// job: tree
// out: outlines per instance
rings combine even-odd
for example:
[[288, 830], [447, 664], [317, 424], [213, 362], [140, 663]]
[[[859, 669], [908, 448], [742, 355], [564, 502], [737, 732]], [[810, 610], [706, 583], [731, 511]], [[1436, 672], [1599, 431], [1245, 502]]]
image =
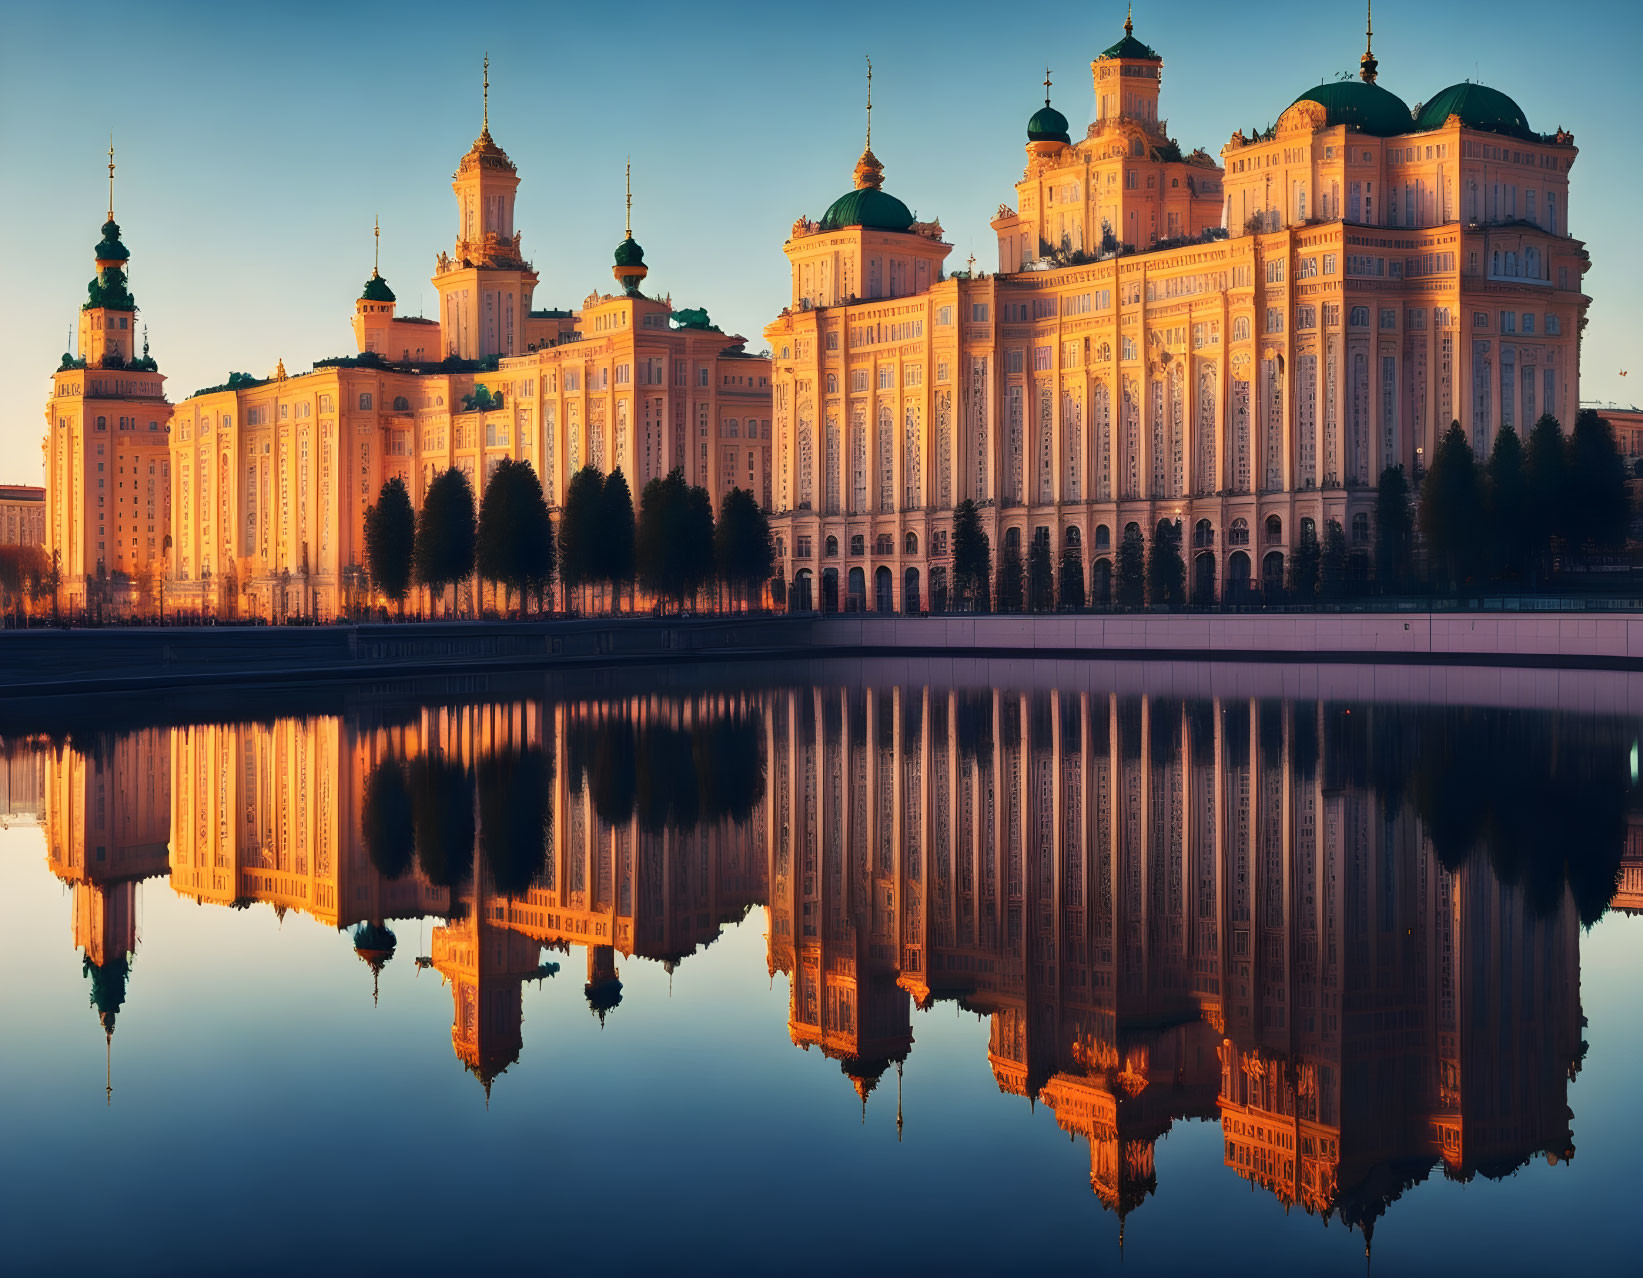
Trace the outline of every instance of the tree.
[[404, 480], [396, 476], [383, 483], [378, 501], [367, 509], [365, 520], [366, 560], [370, 578], [376, 589], [398, 606], [402, 616], [404, 600], [410, 588], [416, 522]]
[[1035, 535], [1029, 548], [1027, 564], [1027, 597], [1029, 610], [1036, 613], [1050, 611], [1054, 606], [1054, 578], [1049, 539], [1047, 535]]
[[636, 549], [639, 580], [645, 590], [659, 599], [671, 599], [679, 608], [714, 577], [715, 530], [710, 497], [702, 487], [686, 485], [682, 472], [676, 468], [663, 479], [649, 481], [642, 493]]
[[1562, 537], [1567, 524], [1566, 509], [1569, 489], [1567, 457], [1561, 426], [1550, 413], [1538, 419], [1531, 431], [1525, 452], [1525, 471], [1528, 496], [1528, 535], [1531, 546], [1531, 585], [1538, 585], [1550, 576], [1557, 540]]
[[597, 468], [587, 464], [575, 473], [568, 486], [559, 526], [559, 574], [567, 591], [581, 589], [591, 582], [599, 580], [599, 521], [602, 510], [603, 476]]
[[478, 576], [503, 586], [503, 610], [510, 608], [512, 592], [518, 591], [522, 598], [529, 576], [528, 521], [531, 491], [534, 486], [537, 501], [541, 500], [540, 486], [528, 462], [503, 459], [494, 470], [486, 484], [479, 511], [475, 549]]
[[541, 748], [515, 746], [480, 759], [477, 770], [480, 847], [494, 886], [501, 896], [522, 897], [544, 868], [551, 821], [550, 795], [545, 754]]
[[556, 571], [556, 547], [551, 515], [540, 481], [530, 463], [524, 463], [525, 478], [519, 481], [519, 497], [523, 508], [520, 520], [520, 558], [524, 573], [523, 589], [536, 593], [538, 610], [543, 608]]
[[1611, 550], [1624, 544], [1629, 514], [1625, 468], [1610, 424], [1594, 409], [1580, 409], [1569, 442], [1566, 536], [1569, 549]]
[[453, 467], [436, 476], [429, 486], [417, 521], [413, 554], [413, 563], [417, 579], [432, 592], [443, 593], [448, 587], [453, 589], [471, 577], [474, 571], [477, 528], [473, 491], [465, 472]]
[[611, 609], [615, 612], [622, 588], [631, 586], [636, 576], [635, 517], [630, 487], [621, 469], [617, 468], [605, 479], [600, 496], [598, 528], [599, 578], [611, 586]]
[[412, 801], [405, 765], [396, 757], [388, 755], [379, 762], [368, 778], [363, 799], [362, 830], [369, 862], [385, 879], [396, 880], [410, 870], [414, 852]]
[[1144, 543], [1138, 525], [1132, 524], [1127, 527], [1117, 552], [1114, 588], [1115, 600], [1119, 607], [1138, 609], [1144, 606], [1146, 589], [1146, 555]]
[[[1322, 561], [1322, 548], [1317, 537], [1315, 527], [1311, 521], [1303, 519], [1295, 548], [1290, 558], [1290, 592], [1293, 599], [1304, 604], [1313, 602], [1319, 593]], [[1343, 535], [1341, 548], [1343, 573], [1345, 544]]]
[[417, 860], [426, 878], [435, 886], [451, 888], [463, 883], [471, 873], [475, 838], [474, 787], [472, 774], [458, 761], [447, 761], [442, 755], [435, 753], [421, 756], [410, 767], [410, 785]]
[[1454, 420], [1437, 447], [1432, 466], [1421, 483], [1419, 506], [1420, 527], [1428, 546], [1432, 579], [1453, 591], [1476, 576], [1483, 547], [1483, 506], [1480, 479], [1473, 451], [1459, 422]]
[[953, 564], [953, 586], [958, 598], [968, 600], [973, 610], [982, 611], [985, 607], [983, 600], [986, 584], [991, 578], [991, 553], [988, 539], [982, 528], [979, 512], [973, 500], [965, 497], [954, 510], [952, 534]]
[[1396, 593], [1406, 588], [1410, 580], [1413, 558], [1413, 521], [1406, 473], [1401, 465], [1392, 465], [1383, 470], [1378, 483], [1376, 508], [1375, 570], [1378, 587], [1382, 593]]
[[715, 559], [719, 576], [729, 590], [733, 608], [740, 590], [744, 607], [771, 574], [775, 559], [773, 538], [768, 520], [751, 491], [740, 488], [732, 488], [724, 494], [715, 535]]
[[999, 559], [998, 578], [996, 596], [998, 611], [1004, 613], [1017, 613], [1022, 611], [1024, 599], [1024, 571], [1018, 539], [1006, 537]]
[[1524, 449], [1515, 429], [1509, 423], [1498, 431], [1486, 470], [1484, 493], [1485, 523], [1490, 554], [1490, 569], [1498, 579], [1527, 578], [1531, 570], [1533, 524]]
[[689, 487], [684, 510], [682, 545], [685, 552], [684, 579], [690, 594], [694, 597], [715, 578], [714, 550], [715, 544], [715, 524], [710, 495], [704, 487], [696, 485]]
[[1181, 549], [1181, 528], [1177, 521], [1161, 520], [1156, 527], [1146, 566], [1148, 600], [1154, 606], [1163, 605], [1173, 610], [1181, 608], [1184, 604], [1186, 571]]
[[1339, 600], [1349, 593], [1351, 581], [1351, 571], [1347, 538], [1339, 521], [1331, 519], [1327, 522], [1320, 560], [1320, 594], [1324, 599]]
[[1065, 543], [1062, 551], [1058, 578], [1060, 607], [1064, 610], [1078, 611], [1086, 607], [1086, 590], [1083, 569], [1081, 547], [1075, 542]]

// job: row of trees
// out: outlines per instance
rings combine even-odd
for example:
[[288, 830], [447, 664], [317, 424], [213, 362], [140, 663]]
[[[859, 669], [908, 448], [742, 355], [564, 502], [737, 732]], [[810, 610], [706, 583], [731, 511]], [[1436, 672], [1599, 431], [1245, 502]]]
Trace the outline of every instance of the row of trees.
[[406, 484], [398, 476], [387, 481], [365, 517], [366, 562], [373, 586], [403, 611], [413, 587], [421, 587], [451, 615], [459, 589], [477, 577], [499, 589], [504, 610], [533, 597], [543, 609], [555, 576], [584, 610], [591, 599], [614, 612], [633, 605], [636, 586], [657, 601], [680, 608], [712, 586], [720, 603], [751, 605], [772, 573], [775, 555], [768, 520], [750, 491], [734, 488], [725, 493], [717, 523], [707, 490], [686, 483], [679, 469], [646, 484], [636, 516], [629, 485], [620, 468], [607, 475], [588, 465], [572, 476], [556, 531], [539, 479], [528, 461], [503, 460], [490, 475], [477, 510], [468, 476], [454, 467], [433, 477], [419, 512], [414, 512]]

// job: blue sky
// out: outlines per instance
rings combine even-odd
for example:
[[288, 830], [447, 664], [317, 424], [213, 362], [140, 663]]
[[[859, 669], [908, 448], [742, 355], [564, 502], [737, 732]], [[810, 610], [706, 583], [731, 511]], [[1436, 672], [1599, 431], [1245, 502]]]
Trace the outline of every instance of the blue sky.
[[[950, 260], [997, 264], [988, 220], [1021, 172], [1025, 121], [1039, 101], [1046, 60], [1056, 75], [1055, 102], [1079, 129], [1093, 114], [1088, 61], [1121, 34], [1124, 5], [1050, 0], [1027, 9], [980, 3], [833, 3], [796, 11], [766, 4], [690, 3], [397, 5], [46, 4], [0, 2], [0, 236], [8, 247], [0, 279], [0, 482], [39, 482], [43, 399], [84, 291], [105, 206], [108, 131], [117, 145], [116, 213], [132, 255], [132, 285], [174, 401], [236, 369], [259, 374], [352, 350], [351, 305], [371, 267], [373, 216], [383, 218], [382, 265], [406, 314], [432, 308], [432, 259], [455, 238], [450, 173], [480, 127], [480, 57], [491, 53], [492, 133], [520, 168], [517, 224], [542, 279], [537, 305], [564, 307], [611, 286], [610, 253], [621, 236], [623, 159], [634, 164], [634, 229], [652, 269], [647, 286], [753, 339], [788, 297], [782, 242], [798, 214], [817, 216], [845, 188], [861, 145], [863, 53], [874, 56], [874, 150], [886, 166], [886, 186], [923, 217], [939, 216], [955, 249]], [[1630, 0], [1496, 1], [1487, 6], [1380, 0], [1375, 22], [1382, 83], [1413, 105], [1461, 78], [1478, 78], [1516, 97], [1536, 130], [1571, 129], [1579, 147], [1569, 221], [1593, 255], [1582, 398], [1642, 401], [1643, 260], [1630, 222], [1643, 202], [1634, 138], [1643, 101], [1633, 65], [1643, 38], [1643, 8]], [[1203, 0], [1141, 0], [1135, 32], [1165, 56], [1162, 110], [1181, 145], [1217, 152], [1235, 128], [1268, 124], [1300, 91], [1356, 65], [1364, 43], [1361, 5], [1278, 0], [1258, 17]]]

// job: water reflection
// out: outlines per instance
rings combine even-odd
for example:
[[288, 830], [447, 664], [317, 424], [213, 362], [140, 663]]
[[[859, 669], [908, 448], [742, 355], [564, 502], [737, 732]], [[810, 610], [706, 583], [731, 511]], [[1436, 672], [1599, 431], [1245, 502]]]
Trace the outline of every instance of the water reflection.
[[9, 744], [6, 811], [43, 811], [50, 870], [67, 885], [91, 1003], [110, 1039], [129, 995], [138, 943], [135, 887], [150, 878], [203, 905], [300, 911], [351, 936], [372, 978], [405, 954], [395, 923], [433, 917], [428, 954], [406, 956], [437, 971], [450, 989], [452, 1051], [488, 1091], [524, 1050], [523, 985], [559, 972], [554, 955], [585, 948], [587, 1007], [602, 1020], [621, 1006], [621, 961], [650, 960], [672, 968], [763, 905], [769, 970], [789, 978], [789, 1037], [832, 1058], [863, 1104], [914, 1051], [916, 1012], [949, 1000], [990, 1019], [987, 1059], [1000, 1091], [1047, 1105], [1063, 1130], [1088, 1144], [1091, 1190], [1121, 1221], [1159, 1189], [1153, 1148], [1179, 1119], [1218, 1120], [1225, 1167], [1280, 1200], [1371, 1233], [1390, 1203], [1428, 1176], [1500, 1178], [1536, 1156], [1558, 1164], [1576, 1152], [1566, 1090], [1585, 1056], [1579, 988], [1580, 935], [1606, 908], [1643, 908], [1643, 825], [1634, 813], [1633, 732], [1616, 720], [1356, 703], [849, 686], [398, 706], [339, 715], [151, 728]]

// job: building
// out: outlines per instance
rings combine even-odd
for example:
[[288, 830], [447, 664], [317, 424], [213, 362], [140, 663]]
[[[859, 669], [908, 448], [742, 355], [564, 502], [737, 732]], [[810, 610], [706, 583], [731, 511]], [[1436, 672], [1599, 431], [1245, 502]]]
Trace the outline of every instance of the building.
[[883, 168], [868, 146], [854, 184], [819, 220], [799, 219], [784, 247], [792, 275], [791, 304], [765, 329], [773, 351], [777, 462], [774, 509], [782, 563], [795, 605], [913, 611], [948, 594], [950, 512], [965, 498], [978, 503], [993, 547], [1040, 538], [1077, 553], [1097, 602], [1110, 596], [1113, 549], [1132, 525], [1149, 539], [1160, 520], [1179, 524], [1195, 597], [1281, 589], [1292, 546], [1336, 521], [1356, 546], [1370, 543], [1374, 486], [1384, 466], [1401, 463], [1417, 478], [1451, 419], [1485, 452], [1505, 424], [1524, 432], [1543, 411], [1573, 423], [1587, 251], [1569, 232], [1568, 173], [1576, 154], [1571, 134], [1534, 132], [1509, 96], [1479, 84], [1459, 83], [1434, 94], [1418, 113], [1378, 83], [1378, 62], [1366, 48], [1358, 77], [1305, 90], [1259, 135], [1232, 134], [1217, 164], [1200, 150], [1184, 155], [1158, 116], [1163, 60], [1126, 25], [1124, 37], [1091, 62], [1098, 116], [1078, 139], [1049, 101], [1028, 120], [1024, 176], [996, 219], [999, 273], [944, 272], [943, 232], [883, 189]]
[[283, 362], [266, 378], [235, 377], [169, 405], [154, 360], [135, 353], [136, 308], [125, 283], [126, 253], [110, 211], [88, 303], [81, 311], [79, 356], [65, 356], [47, 412], [47, 544], [60, 552], [68, 602], [78, 606], [101, 576], [121, 588], [107, 597], [133, 603], [161, 579], [171, 605], [202, 612], [333, 616], [364, 588], [363, 517], [387, 480], [400, 476], [417, 506], [433, 477], [450, 466], [463, 470], [478, 489], [504, 457], [530, 461], [556, 507], [578, 467], [622, 468], [634, 492], [676, 467], [719, 502], [732, 486], [771, 500], [770, 364], [699, 311], [641, 291], [649, 271], [630, 225], [614, 256], [615, 293], [591, 292], [577, 309], [535, 309], [538, 274], [523, 257], [514, 218], [519, 173], [488, 130], [488, 70], [484, 125], [452, 178], [458, 217], [454, 250], [438, 254], [433, 281], [441, 301], [438, 320], [400, 315], [390, 283], [374, 267], [353, 310], [356, 354], [321, 361], [311, 372], [287, 374]]
[[168, 429], [172, 410], [164, 395], [164, 379], [148, 350], [146, 331], [138, 354], [137, 306], [126, 282], [129, 256], [113, 211], [114, 159], [110, 148], [110, 209], [94, 252], [96, 272], [78, 316], [77, 353], [65, 352], [46, 406], [47, 431], [43, 441], [46, 479], [44, 545], [57, 560], [65, 603], [72, 608], [85, 606], [91, 598], [130, 605], [151, 591], [164, 563], [170, 515]]
[[45, 542], [45, 525], [46, 491], [42, 486], [0, 485], [0, 546], [43, 546]]

